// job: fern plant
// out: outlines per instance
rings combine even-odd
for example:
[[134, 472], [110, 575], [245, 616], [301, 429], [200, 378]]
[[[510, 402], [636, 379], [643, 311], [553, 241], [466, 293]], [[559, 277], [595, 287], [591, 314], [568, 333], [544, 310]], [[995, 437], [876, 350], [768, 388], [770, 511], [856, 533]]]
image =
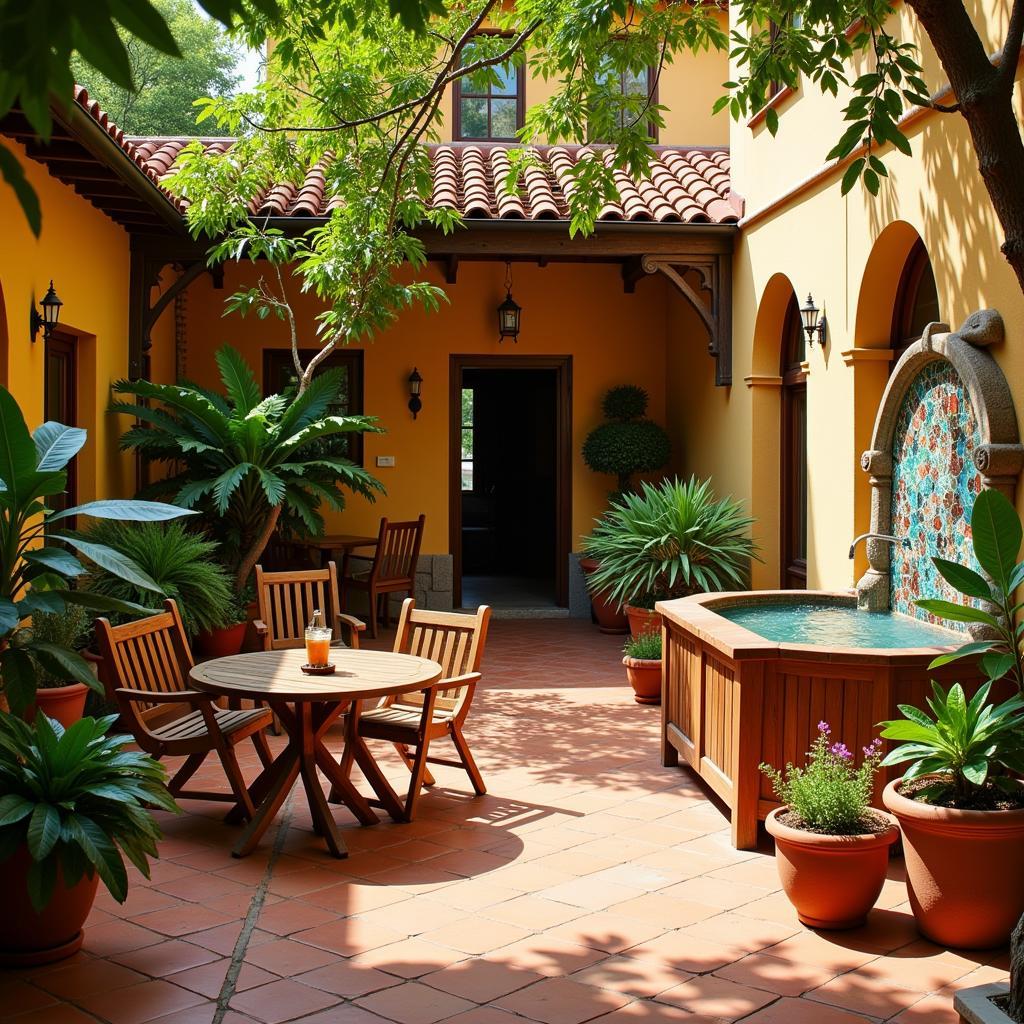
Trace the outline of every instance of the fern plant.
[[[95, 524], [88, 532], [88, 539], [129, 557], [159, 586], [162, 593], [176, 601], [181, 612], [186, 631], [191, 635], [228, 625], [235, 615], [231, 575], [217, 561], [218, 544], [185, 529], [180, 523], [127, 523], [108, 521]], [[132, 581], [100, 566], [94, 566], [84, 585], [89, 591], [128, 602], [141, 602], [146, 595]], [[132, 616], [121, 614], [117, 621], [125, 621]]]
[[263, 399], [251, 369], [237, 350], [225, 345], [215, 355], [224, 391], [223, 395], [188, 382], [172, 385], [122, 380], [113, 385], [115, 392], [153, 403], [119, 401], [110, 405], [113, 412], [137, 417], [144, 425], [133, 426], [121, 438], [122, 448], [137, 451], [146, 461], [167, 464], [171, 473], [148, 488], [150, 494], [166, 497], [182, 507], [202, 511], [233, 577], [235, 590], [241, 593], [281, 517], [299, 522], [310, 536], [323, 533], [322, 503], [336, 510], [344, 509], [346, 488], [371, 500], [384, 488], [376, 478], [347, 459], [325, 453], [315, 444], [322, 439], [345, 433], [380, 430], [372, 417], [330, 415], [342, 383], [340, 370], [328, 370], [316, 376], [302, 394], [292, 399], [279, 393]]
[[598, 521], [593, 533], [583, 542], [583, 553], [599, 561], [599, 567], [587, 579], [591, 593], [606, 592], [610, 600], [650, 607], [656, 600], [679, 597], [699, 592], [746, 588], [750, 560], [756, 557], [756, 546], [748, 532], [754, 520], [745, 514], [742, 504], [730, 498], [717, 499], [709, 481], [699, 481], [693, 476], [687, 483], [672, 478], [655, 485], [644, 483], [639, 494], [622, 494]]

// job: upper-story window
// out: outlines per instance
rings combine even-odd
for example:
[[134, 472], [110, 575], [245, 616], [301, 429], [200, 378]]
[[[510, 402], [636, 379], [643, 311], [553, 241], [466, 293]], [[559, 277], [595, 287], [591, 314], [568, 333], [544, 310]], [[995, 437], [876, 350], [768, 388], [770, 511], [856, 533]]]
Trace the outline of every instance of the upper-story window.
[[[611, 68], [600, 76], [601, 83], [620, 93], [623, 98], [622, 104], [616, 114], [619, 129], [630, 126], [636, 121], [644, 117], [646, 107], [657, 102], [657, 77], [655, 69], [648, 67], [638, 72], [628, 69], [620, 71]], [[657, 126], [648, 122], [649, 132], [652, 140], [657, 140]], [[606, 141], [595, 137], [594, 141]], [[600, 129], [594, 133], [600, 135]]]
[[[453, 137], [457, 140], [517, 141], [517, 132], [523, 125], [525, 109], [524, 70], [509, 61], [509, 63], [468, 75], [456, 81], [453, 88], [454, 110]], [[472, 46], [468, 46], [464, 55], [465, 62], [470, 62], [474, 59]]]

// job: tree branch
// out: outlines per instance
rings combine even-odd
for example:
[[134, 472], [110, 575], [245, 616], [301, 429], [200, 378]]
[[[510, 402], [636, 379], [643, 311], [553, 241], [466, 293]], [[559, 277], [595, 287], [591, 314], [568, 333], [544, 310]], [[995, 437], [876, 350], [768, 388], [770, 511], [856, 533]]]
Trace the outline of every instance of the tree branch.
[[1022, 40], [1024, 40], [1024, 0], [1014, 0], [1010, 15], [1005, 42], [1003, 46], [998, 73], [1000, 84], [1008, 93], [1011, 89], [1016, 76], [1017, 65], [1021, 54]]

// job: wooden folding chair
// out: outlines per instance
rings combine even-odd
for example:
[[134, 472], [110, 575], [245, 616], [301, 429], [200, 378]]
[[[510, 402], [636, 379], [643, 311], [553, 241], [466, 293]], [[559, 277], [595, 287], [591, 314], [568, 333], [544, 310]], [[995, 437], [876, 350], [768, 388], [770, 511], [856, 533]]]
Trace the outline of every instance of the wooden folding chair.
[[330, 560], [323, 568], [297, 571], [266, 572], [259, 564], [255, 570], [259, 618], [253, 624], [267, 651], [304, 647], [305, 631], [315, 610], [323, 611], [325, 623], [335, 630], [332, 645], [359, 648], [359, 634], [367, 628], [361, 621], [340, 610], [336, 564]]
[[349, 594], [353, 589], [368, 593], [369, 609], [369, 635], [375, 639], [379, 603], [383, 603], [382, 616], [385, 628], [391, 623], [387, 596], [392, 593], [406, 593], [411, 599], [415, 593], [415, 576], [426, 516], [421, 514], [416, 521], [392, 523], [386, 518], [381, 518], [378, 539], [373, 558], [368, 567], [359, 571], [351, 569], [350, 553], [346, 550], [342, 565], [342, 609], [346, 608]]
[[[189, 674], [194, 662], [175, 601], [165, 600], [165, 612], [119, 626], [112, 626], [106, 618], [96, 619], [95, 632], [103, 659], [101, 672], [108, 699], [118, 707], [123, 727], [130, 732], [141, 749], [158, 759], [167, 756], [185, 756], [184, 763], [167, 785], [175, 797], [233, 802], [250, 819], [255, 810], [236, 757], [235, 746], [250, 737], [264, 768], [273, 761], [264, 730], [271, 725], [272, 715], [268, 708], [222, 709], [206, 694], [189, 688]], [[218, 755], [230, 786], [231, 793], [189, 790], [183, 787], [213, 751]]]
[[[384, 700], [375, 708], [363, 712], [359, 720], [359, 734], [365, 738], [380, 739], [393, 743], [412, 774], [405, 804], [405, 818], [411, 821], [422, 786], [435, 784], [427, 767], [428, 763], [462, 768], [466, 771], [477, 794], [485, 794], [486, 787], [462, 731], [481, 675], [479, 671], [492, 609], [482, 604], [474, 615], [417, 610], [411, 597], [403, 602], [394, 647], [396, 653], [412, 654], [438, 661], [443, 667], [442, 679], [425, 690], [405, 693]], [[428, 756], [430, 741], [446, 736], [452, 740], [458, 757], [453, 759]]]

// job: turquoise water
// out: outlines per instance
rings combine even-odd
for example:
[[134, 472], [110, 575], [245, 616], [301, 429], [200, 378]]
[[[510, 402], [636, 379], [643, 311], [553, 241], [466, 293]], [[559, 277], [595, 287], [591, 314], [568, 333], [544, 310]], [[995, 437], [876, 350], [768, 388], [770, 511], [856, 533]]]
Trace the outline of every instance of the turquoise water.
[[937, 626], [901, 614], [862, 611], [853, 607], [807, 602], [795, 602], [791, 604], [761, 603], [713, 608], [716, 613], [770, 641], [857, 648], [887, 648], [926, 647], [959, 645], [961, 637]]

